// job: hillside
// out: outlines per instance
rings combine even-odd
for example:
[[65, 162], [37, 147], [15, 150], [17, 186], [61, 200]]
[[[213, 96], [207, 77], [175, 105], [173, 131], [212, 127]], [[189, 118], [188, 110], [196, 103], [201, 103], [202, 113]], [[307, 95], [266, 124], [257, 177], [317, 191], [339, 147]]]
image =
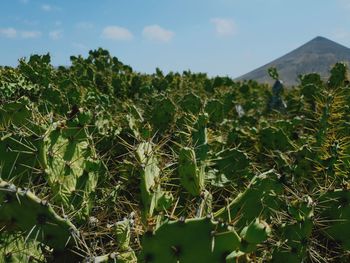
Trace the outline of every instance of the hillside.
[[237, 78], [237, 80], [252, 79], [264, 83], [272, 83], [273, 81], [268, 75], [267, 71], [269, 67], [275, 66], [285, 84], [290, 86], [298, 84], [298, 75], [315, 72], [319, 73], [324, 78], [328, 78], [330, 67], [337, 62], [342, 61], [349, 63], [350, 59], [350, 49], [324, 37], [318, 36], [300, 47], [273, 61], [248, 73]]

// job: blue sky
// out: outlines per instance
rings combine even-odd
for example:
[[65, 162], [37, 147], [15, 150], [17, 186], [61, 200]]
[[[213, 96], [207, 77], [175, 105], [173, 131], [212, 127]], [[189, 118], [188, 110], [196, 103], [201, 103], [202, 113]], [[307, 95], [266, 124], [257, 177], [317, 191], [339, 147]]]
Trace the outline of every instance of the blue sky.
[[104, 47], [126, 64], [131, 65], [136, 71], [153, 73], [156, 67], [161, 68], [164, 72], [190, 70], [194, 72], [205, 72], [212, 76], [217, 75], [239, 76], [280, 56], [319, 35], [326, 37], [350, 47], [350, 0], [83, 0], [1, 0], [0, 17], [0, 64], [16, 66], [19, 58], [35, 53], [43, 54], [50, 52], [54, 65], [68, 65], [70, 55], [87, 55], [88, 50]]

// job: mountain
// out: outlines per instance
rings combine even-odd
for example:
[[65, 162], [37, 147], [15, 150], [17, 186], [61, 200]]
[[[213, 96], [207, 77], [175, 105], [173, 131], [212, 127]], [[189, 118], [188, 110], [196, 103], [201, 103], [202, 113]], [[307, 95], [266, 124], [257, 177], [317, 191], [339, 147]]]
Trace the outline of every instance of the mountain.
[[251, 79], [263, 83], [273, 83], [273, 80], [269, 76], [267, 72], [269, 68], [273, 66], [276, 67], [279, 73], [279, 78], [288, 86], [296, 85], [299, 83], [298, 78], [298, 74], [305, 74], [315, 72], [320, 74], [323, 78], [327, 78], [329, 75], [329, 71], [334, 64], [341, 61], [349, 64], [350, 60], [350, 49], [324, 37], [318, 36], [300, 47], [273, 61], [246, 74], [239, 77], [235, 80], [247, 80]]

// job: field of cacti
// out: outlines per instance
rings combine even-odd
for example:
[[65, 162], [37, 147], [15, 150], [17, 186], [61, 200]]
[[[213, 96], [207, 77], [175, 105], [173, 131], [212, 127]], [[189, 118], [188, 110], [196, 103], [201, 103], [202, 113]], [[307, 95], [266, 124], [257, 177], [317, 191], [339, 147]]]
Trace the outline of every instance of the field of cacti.
[[350, 87], [345, 64], [337, 63], [331, 70], [331, 77], [325, 81], [316, 73], [300, 76], [300, 86], [286, 90], [278, 80], [278, 73], [273, 68], [268, 73], [277, 80], [273, 88], [253, 81], [236, 82], [228, 77], [209, 78], [206, 74], [189, 72], [164, 74], [158, 68], [154, 74], [139, 74], [103, 49], [88, 52], [88, 57], [71, 57], [71, 65], [66, 67], [52, 67], [49, 55], [33, 55], [28, 59], [21, 59], [17, 67], [0, 67], [0, 262], [126, 262], [165, 263], [276, 262], [292, 263], [307, 262], [350, 262]]

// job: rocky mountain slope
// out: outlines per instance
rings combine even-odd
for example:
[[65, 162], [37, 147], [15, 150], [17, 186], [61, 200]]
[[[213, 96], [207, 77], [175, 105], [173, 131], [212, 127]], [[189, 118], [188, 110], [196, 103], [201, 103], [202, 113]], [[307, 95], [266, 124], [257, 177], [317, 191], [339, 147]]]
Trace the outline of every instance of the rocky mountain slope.
[[276, 67], [279, 73], [280, 77], [287, 86], [298, 85], [298, 75], [315, 72], [319, 73], [322, 77], [327, 78], [329, 75], [329, 71], [332, 65], [333, 65], [337, 62], [342, 61], [349, 64], [350, 60], [350, 49], [333, 41], [323, 37], [318, 36], [305, 44], [285, 55], [271, 62], [248, 73], [237, 78], [237, 80], [245, 80], [252, 79], [264, 83], [273, 83], [273, 80], [269, 77], [267, 72], [268, 68], [273, 66]]

